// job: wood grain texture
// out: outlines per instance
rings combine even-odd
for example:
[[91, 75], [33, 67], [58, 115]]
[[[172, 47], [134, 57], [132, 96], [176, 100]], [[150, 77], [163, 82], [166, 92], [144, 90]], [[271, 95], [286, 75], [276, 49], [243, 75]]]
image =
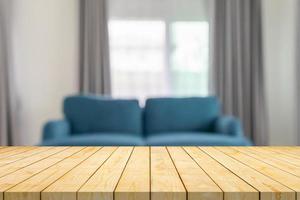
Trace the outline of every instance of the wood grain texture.
[[278, 168], [290, 173], [291, 173], [299, 177], [300, 177], [300, 167], [286, 161], [280, 159], [280, 155], [270, 151], [263, 150], [259, 148], [249, 147], [243, 152], [246, 153], [252, 157], [259, 159], [261, 161]]
[[295, 199], [296, 195], [295, 191], [292, 190], [255, 170], [223, 153], [213, 147], [201, 147], [201, 149], [215, 159], [224, 166], [244, 180], [251, 185], [260, 192], [260, 198], [263, 200], [274, 200], [272, 199], [281, 200], [291, 200]]
[[78, 200], [100, 200], [98, 199], [107, 200], [113, 200], [114, 196], [114, 191], [116, 187], [124, 169], [131, 154], [134, 147], [119, 147], [111, 156], [94, 174], [81, 188], [78, 193]]
[[150, 147], [135, 147], [124, 171], [115, 190], [115, 200], [149, 200], [150, 198]]
[[2, 146], [0, 150], [0, 200], [224, 200], [300, 200], [300, 178], [299, 173], [300, 147], [171, 147], [6, 147]]
[[31, 177], [17, 185], [6, 191], [5, 192], [5, 199], [18, 200], [40, 200], [40, 194], [42, 190], [43, 190], [52, 183], [58, 179], [81, 162], [91, 155], [91, 151], [83, 147], [72, 147], [61, 153], [62, 156], [65, 156], [65, 158], [41, 172]]
[[36, 148], [38, 147], [27, 146], [23, 146], [25, 147], [5, 147], [0, 149], [0, 159], [9, 157], [10, 156], [15, 155], [20, 153], [25, 152], [32, 149]]
[[300, 152], [300, 148], [299, 151], [295, 151], [295, 149], [290, 150], [286, 148], [282, 148], [278, 147], [277, 148], [265, 147], [261, 147], [261, 149], [266, 150], [269, 152], [273, 152], [279, 154], [280, 156], [278, 157], [288, 161], [288, 162], [295, 163], [298, 167], [300, 163], [300, 156], [299, 158]]
[[[27, 147], [29, 148], [24, 148], [20, 149], [19, 153], [12, 155], [8, 156], [10, 157], [0, 158], [0, 166], [1, 166], [18, 161], [28, 157], [30, 157], [41, 152], [45, 151], [45, 149], [43, 148], [31, 147]], [[13, 153], [12, 151], [11, 153]]]
[[88, 147], [92, 155], [77, 166], [63, 176], [45, 189], [42, 193], [42, 200], [61, 199], [76, 200], [77, 196], [77, 192], [80, 188], [93, 174], [97, 169], [101, 167], [101, 166], [112, 153], [116, 148], [114, 147], [106, 147], [101, 149], [97, 147]]
[[166, 148], [164, 147], [151, 147], [151, 200], [185, 200], [187, 195], [186, 196], [186, 191], [184, 186], [170, 157]]
[[268, 148], [269, 151], [276, 150], [278, 149], [284, 153], [290, 155], [294, 156], [299, 159], [300, 159], [300, 148], [298, 147], [278, 147], [280, 148], [276, 147], [277, 148], [273, 147], [266, 147], [264, 148]]
[[254, 189], [251, 185], [248, 184], [243, 180], [227, 169], [218, 162], [202, 151], [196, 147], [183, 147], [186, 151], [197, 163], [215, 182], [222, 190], [224, 193], [224, 199], [237, 200], [243, 199], [244, 200], [259, 200], [259, 195], [258, 191]]
[[56, 148], [51, 148], [45, 147], [47, 148], [41, 148], [37, 149], [37, 153], [33, 155], [31, 155], [31, 152], [29, 153], [31, 156], [25, 158], [17, 161], [0, 167], [0, 177], [1, 177], [14, 172], [29, 165], [34, 163], [38, 161], [46, 158], [65, 149], [66, 149], [66, 147]]
[[227, 148], [223, 147], [221, 148], [217, 148], [221, 151], [252, 168], [258, 171], [263, 174], [268, 176], [274, 180], [276, 180], [288, 187], [292, 189], [296, 192], [297, 192], [297, 200], [300, 200], [300, 195], [299, 197], [300, 191], [300, 178], [289, 173], [272, 166], [258, 160], [247, 155], [242, 153], [243, 150], [238, 150], [241, 148]]
[[[17, 162], [12, 163], [14, 164], [18, 164], [14, 166], [5, 165], [4, 167], [8, 166], [12, 168], [11, 172], [8, 168], [4, 169], [10, 172], [5, 176], [1, 177], [0, 180], [0, 199], [3, 199], [3, 192], [23, 181], [35, 174], [40, 172], [47, 168], [53, 164], [65, 158], [64, 150], [68, 148], [66, 147], [57, 148], [59, 147], [55, 148], [46, 148], [46, 151], [43, 152], [39, 154], [37, 154], [25, 160], [25, 164]], [[48, 158], [47, 161], [43, 159]], [[28, 159], [31, 158], [33, 159]]]
[[178, 172], [187, 191], [188, 200], [223, 200], [223, 194], [221, 190], [214, 182], [195, 162], [182, 148], [178, 147], [167, 147], [168, 150], [176, 168]]

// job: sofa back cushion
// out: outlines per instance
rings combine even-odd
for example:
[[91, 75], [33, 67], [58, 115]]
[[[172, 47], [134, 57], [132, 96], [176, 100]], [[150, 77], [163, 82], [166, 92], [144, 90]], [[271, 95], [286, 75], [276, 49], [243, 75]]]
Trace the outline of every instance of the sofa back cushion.
[[144, 114], [144, 127], [146, 135], [164, 132], [180, 132], [184, 131], [197, 132], [208, 132], [213, 131], [214, 122], [220, 113], [220, 107], [218, 99], [214, 97], [194, 97], [190, 98], [159, 98], [147, 99]]
[[112, 133], [125, 133], [138, 135], [142, 135], [142, 111], [139, 105], [137, 100], [121, 100], [108, 98], [104, 97], [88, 96], [73, 96], [71, 97], [67, 97], [64, 102], [64, 111], [65, 117], [69, 120], [73, 134], [86, 133], [94, 133], [99, 132]]

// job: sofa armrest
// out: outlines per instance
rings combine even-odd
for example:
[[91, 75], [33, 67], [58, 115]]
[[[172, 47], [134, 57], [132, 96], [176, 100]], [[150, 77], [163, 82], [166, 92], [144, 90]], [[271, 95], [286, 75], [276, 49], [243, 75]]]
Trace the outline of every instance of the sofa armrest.
[[241, 137], [244, 135], [242, 127], [240, 120], [234, 117], [230, 116], [221, 116], [216, 120], [215, 129], [216, 132], [232, 136]]
[[71, 129], [70, 126], [69, 122], [66, 120], [54, 120], [46, 123], [43, 128], [43, 138], [42, 136], [43, 141], [51, 139], [56, 139], [68, 137], [70, 134]]

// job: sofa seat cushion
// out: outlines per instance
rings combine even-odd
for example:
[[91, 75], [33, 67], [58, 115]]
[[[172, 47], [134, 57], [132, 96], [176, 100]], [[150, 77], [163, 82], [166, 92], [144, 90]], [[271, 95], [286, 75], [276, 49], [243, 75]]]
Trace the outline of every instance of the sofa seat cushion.
[[107, 133], [93, 133], [91, 134], [87, 133], [83, 133], [85, 134], [75, 135], [61, 139], [46, 140], [40, 145], [47, 146], [136, 146], [145, 145], [145, 144], [142, 138], [134, 135], [121, 133], [113, 133], [115, 134]]
[[149, 135], [146, 140], [147, 145], [158, 146], [244, 146], [251, 145], [251, 144], [246, 138], [242, 137], [235, 137], [217, 133], [194, 132], [179, 132], [175, 134], [173, 133], [169, 133], [165, 132], [167, 133], [153, 134], [155, 135]]

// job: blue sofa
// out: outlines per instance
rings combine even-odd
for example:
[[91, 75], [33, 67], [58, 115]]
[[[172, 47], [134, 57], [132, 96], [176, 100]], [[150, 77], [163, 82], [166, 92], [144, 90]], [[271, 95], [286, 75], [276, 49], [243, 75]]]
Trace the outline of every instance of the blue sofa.
[[192, 145], [197, 145], [242, 146], [252, 144], [244, 136], [239, 120], [229, 116], [222, 116], [220, 112], [220, 104], [217, 98], [212, 97], [172, 98], [153, 98], [147, 100], [144, 108], [141, 108], [137, 100], [125, 100], [94, 96], [78, 96], [67, 97], [64, 101], [63, 107], [65, 119], [60, 120], [50, 121], [44, 126], [42, 142], [41, 145], [76, 145], [95, 146], [93, 145], [105, 146], [118, 145], [123, 146], [132, 145], [136, 146], [143, 145], [163, 146]]

